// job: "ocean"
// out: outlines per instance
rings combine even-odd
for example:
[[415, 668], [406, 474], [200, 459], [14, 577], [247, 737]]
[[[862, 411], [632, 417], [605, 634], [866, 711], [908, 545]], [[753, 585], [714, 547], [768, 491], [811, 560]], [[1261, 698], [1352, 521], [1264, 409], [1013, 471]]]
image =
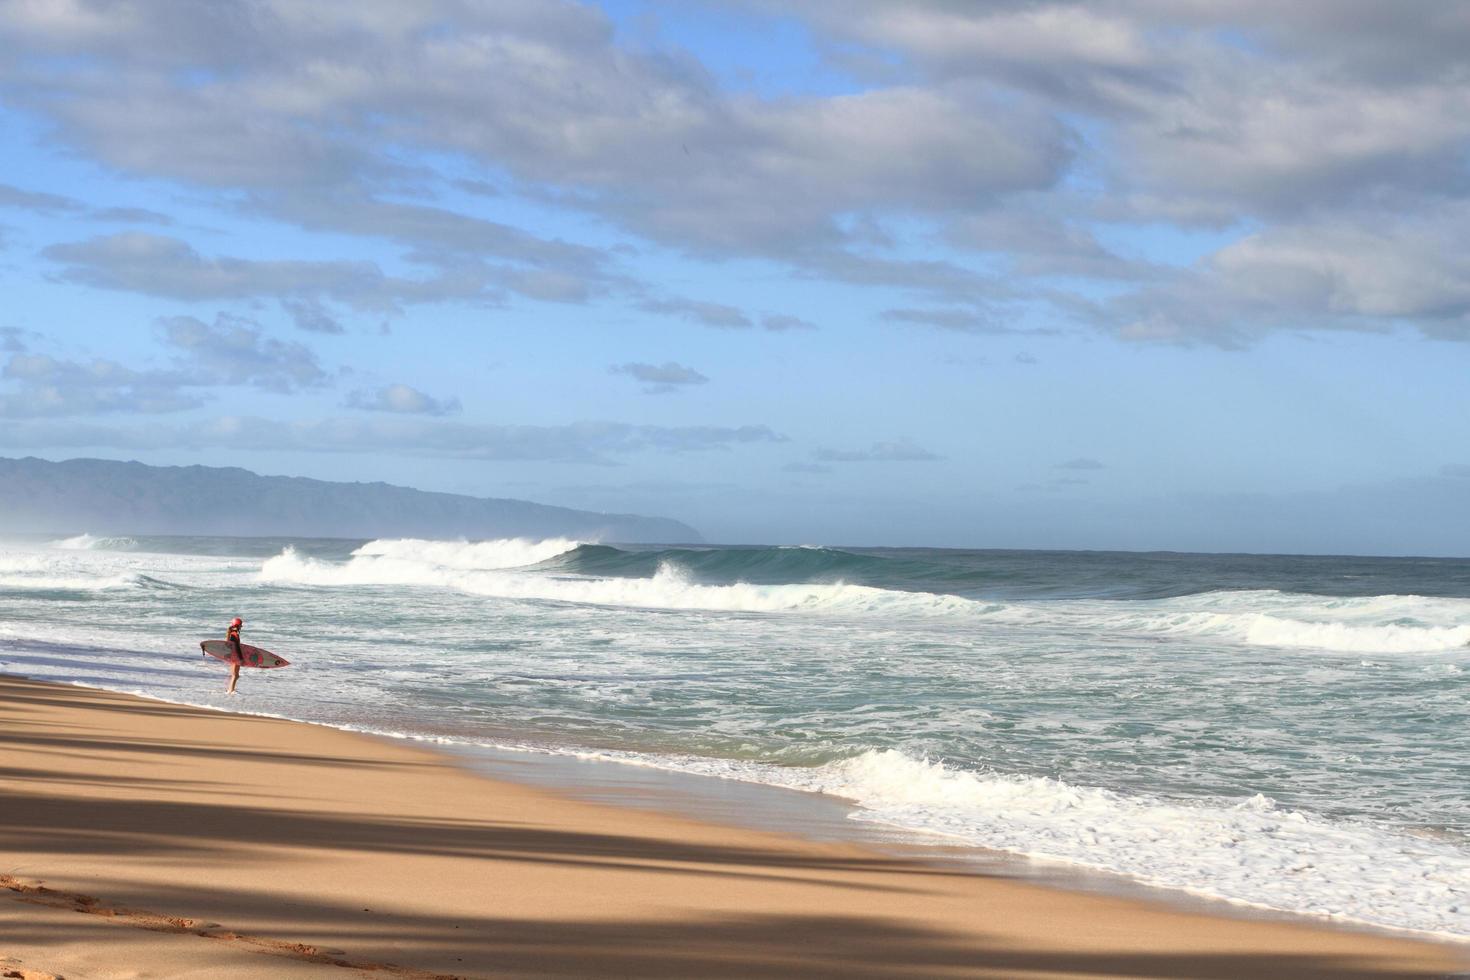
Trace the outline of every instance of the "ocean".
[[[644, 547], [559, 540], [483, 542], [172, 537], [0, 540], [0, 672], [395, 735], [668, 770], [845, 797], [855, 819], [924, 841], [1006, 851], [1048, 867], [1091, 869], [1198, 896], [1470, 940], [1470, 560], [811, 547]], [[227, 668], [197, 650], [238, 614], [246, 620], [244, 639], [292, 660], [289, 669], [243, 672], [238, 698], [224, 696]]]

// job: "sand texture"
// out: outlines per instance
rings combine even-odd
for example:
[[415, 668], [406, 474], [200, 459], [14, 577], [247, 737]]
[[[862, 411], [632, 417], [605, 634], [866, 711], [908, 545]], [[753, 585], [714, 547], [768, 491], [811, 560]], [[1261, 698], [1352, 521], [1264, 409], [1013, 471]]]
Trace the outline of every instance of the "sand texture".
[[180, 707], [118, 694], [0, 678], [0, 977], [491, 977], [1234, 977], [1327, 978], [1437, 977], [1468, 969], [1463, 948], [1292, 922], [1237, 918], [933, 867], [863, 848], [725, 827], [653, 812], [585, 803], [466, 772], [452, 759], [417, 746], [296, 723]]

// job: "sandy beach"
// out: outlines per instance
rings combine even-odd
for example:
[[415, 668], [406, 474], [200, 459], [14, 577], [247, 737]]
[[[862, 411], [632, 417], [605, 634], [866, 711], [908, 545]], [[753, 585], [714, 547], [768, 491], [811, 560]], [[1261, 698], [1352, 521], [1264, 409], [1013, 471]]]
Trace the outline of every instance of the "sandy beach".
[[591, 804], [466, 772], [455, 760], [420, 747], [316, 726], [184, 707], [113, 693], [0, 677], [0, 969], [6, 977], [572, 976], [747, 977], [983, 976], [988, 977], [1435, 977], [1469, 969], [1463, 948], [1295, 922], [1237, 918], [927, 866], [854, 845], [742, 830], [655, 812]]

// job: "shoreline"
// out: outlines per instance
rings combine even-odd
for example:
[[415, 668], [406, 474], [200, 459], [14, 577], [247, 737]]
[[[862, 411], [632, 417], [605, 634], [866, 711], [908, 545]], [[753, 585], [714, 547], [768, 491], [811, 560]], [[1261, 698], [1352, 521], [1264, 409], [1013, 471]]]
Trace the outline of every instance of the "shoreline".
[[[637, 810], [651, 810], [738, 828], [770, 832], [818, 842], [848, 842], [906, 860], [976, 874], [1011, 879], [1058, 890], [1120, 897], [1228, 918], [1293, 923], [1461, 947], [1470, 967], [1470, 936], [1393, 926], [1350, 917], [1309, 913], [1152, 882], [1115, 871], [982, 846], [937, 830], [921, 831], [872, 819], [851, 820], [849, 815], [865, 811], [860, 802], [837, 795], [699, 773], [537, 748], [522, 748], [457, 742], [440, 744], [428, 739], [435, 750], [463, 758], [471, 769], [494, 778], [542, 788], [573, 799]], [[366, 734], [378, 737], [417, 740], [416, 736]], [[597, 770], [617, 771], [618, 775], [596, 778]]]
[[[1143, 601], [973, 602], [903, 588], [955, 569], [921, 549], [911, 567], [836, 553], [765, 552], [757, 578], [781, 584], [747, 585], [738, 555], [674, 556], [674, 566], [705, 569], [687, 583], [649, 572], [626, 553], [562, 554], [552, 568], [495, 570], [524, 551], [524, 542], [379, 542], [365, 550], [381, 560], [300, 546], [299, 560], [283, 571], [287, 542], [205, 540], [170, 543], [138, 538], [136, 553], [50, 550], [15, 561], [13, 619], [0, 627], [0, 670], [233, 711], [249, 710], [369, 732], [602, 757], [845, 797], [859, 802], [858, 821], [881, 820], [917, 835], [1025, 855], [1048, 874], [1054, 862], [1251, 907], [1444, 937], [1470, 937], [1470, 865], [1464, 796], [1455, 780], [1457, 713], [1470, 694], [1464, 660], [1453, 652], [1367, 659], [1343, 652], [1362, 645], [1421, 649], [1464, 618], [1465, 600], [1404, 602], [1375, 586], [1343, 602], [1316, 594], [1207, 589], [1232, 563], [1206, 560], [1171, 599], [1146, 598], [1160, 581], [1139, 566], [964, 563], [965, 574], [1078, 592], [1106, 583]], [[299, 658], [297, 667], [242, 684], [243, 698], [223, 698], [213, 664], [182, 642], [225, 601], [249, 604], [261, 642]], [[829, 564], [856, 562], [890, 588], [861, 593], [825, 580]], [[1369, 575], [1412, 583], [1408, 572], [1323, 566], [1312, 581]], [[1245, 576], [1257, 587], [1301, 571], [1278, 563]], [[1242, 631], [1265, 616], [1272, 633], [1259, 642]]]
[[628, 809], [669, 813], [704, 822], [784, 835], [822, 843], [849, 842], [895, 857], [965, 872], [1010, 878], [1064, 891], [1124, 897], [1214, 916], [1292, 923], [1462, 947], [1470, 966], [1470, 936], [1389, 924], [1348, 916], [1301, 911], [1140, 878], [1123, 872], [1070, 861], [987, 847], [934, 830], [920, 830], [875, 819], [849, 820], [850, 815], [867, 811], [859, 801], [825, 792], [691, 771], [644, 761], [636, 752], [621, 760], [613, 750], [585, 749], [553, 743], [481, 741], [459, 735], [414, 733], [302, 718], [233, 706], [169, 699], [153, 694], [90, 685], [82, 681], [34, 681], [119, 694], [183, 708], [311, 726], [391, 743], [413, 745], [458, 759], [462, 765], [489, 778], [545, 790], [567, 798]]
[[405, 740], [372, 737], [322, 725], [206, 709], [89, 688], [0, 676], [0, 767], [6, 774], [0, 829], [4, 846], [0, 967], [109, 977], [146, 964], [154, 975], [329, 975], [575, 976], [602, 973], [645, 976], [1278, 976], [1441, 977], [1470, 969], [1470, 956], [1456, 945], [1321, 922], [1223, 915], [1125, 896], [1074, 891], [985, 871], [956, 871], [847, 840], [825, 841], [692, 819], [659, 809], [607, 805], [483, 775], [453, 755]]

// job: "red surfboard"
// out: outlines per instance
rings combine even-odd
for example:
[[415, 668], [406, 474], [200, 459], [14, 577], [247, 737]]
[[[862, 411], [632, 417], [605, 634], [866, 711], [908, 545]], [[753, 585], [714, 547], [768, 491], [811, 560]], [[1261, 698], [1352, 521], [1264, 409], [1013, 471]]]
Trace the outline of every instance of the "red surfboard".
[[[240, 649], [241, 658], [238, 662], [243, 666], [262, 668], [272, 668], [290, 666], [289, 662], [269, 651], [251, 645], [241, 644]], [[229, 663], [236, 662], [231, 644], [222, 640], [209, 640], [200, 642], [201, 650], [208, 655]]]

